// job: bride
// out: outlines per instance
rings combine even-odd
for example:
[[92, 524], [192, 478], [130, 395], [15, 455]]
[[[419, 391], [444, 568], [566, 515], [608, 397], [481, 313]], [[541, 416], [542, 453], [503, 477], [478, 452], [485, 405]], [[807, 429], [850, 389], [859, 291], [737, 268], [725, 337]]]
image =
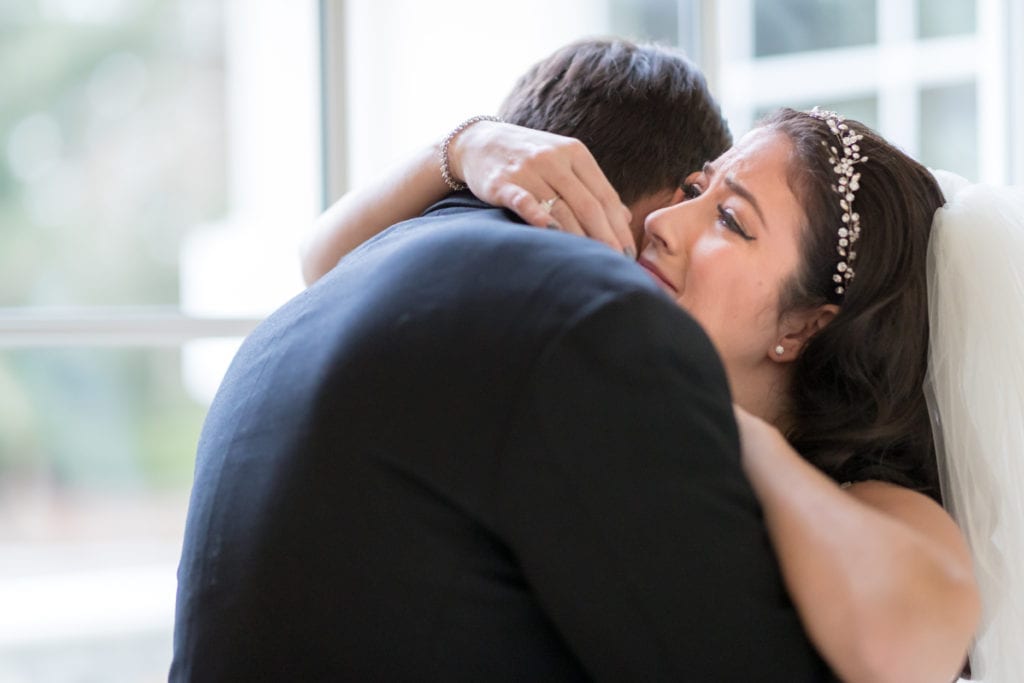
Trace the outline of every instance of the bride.
[[[706, 329], [724, 363], [735, 402], [745, 472], [759, 499], [788, 590], [817, 649], [843, 681], [935, 681], [955, 678], [970, 644], [972, 673], [992, 683], [1024, 680], [1020, 643], [1024, 642], [1024, 513], [1019, 490], [1024, 481], [1024, 367], [1018, 349], [1024, 337], [1024, 199], [1019, 192], [972, 187], [942, 174], [945, 196], [932, 174], [863, 125], [830, 112], [782, 110], [771, 116], [732, 149], [687, 177], [678, 203], [653, 211], [642, 222], [638, 264]], [[516, 210], [528, 223], [587, 233], [629, 253], [622, 209], [594, 195], [581, 199], [578, 186], [596, 187], [593, 179], [565, 174], [564, 155], [579, 152], [546, 134], [486, 121], [445, 139], [444, 170], [487, 199]], [[389, 182], [349, 197], [327, 213], [305, 258], [305, 272], [314, 273], [392, 222], [422, 210], [446, 191], [434, 159], [414, 158], [400, 183]], [[589, 229], [583, 205], [598, 202], [607, 209], [599, 228]], [[403, 216], [385, 211], [410, 195], [420, 202]]]

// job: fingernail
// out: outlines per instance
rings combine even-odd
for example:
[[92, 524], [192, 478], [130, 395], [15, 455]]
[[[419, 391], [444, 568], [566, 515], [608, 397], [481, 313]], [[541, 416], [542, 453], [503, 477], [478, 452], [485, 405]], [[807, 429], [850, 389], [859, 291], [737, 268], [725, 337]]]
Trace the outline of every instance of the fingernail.
[[631, 246], [626, 246], [623, 250], [624, 255], [628, 258], [635, 259], [637, 255], [636, 252], [635, 247]]
[[552, 221], [547, 224], [547, 229], [554, 230], [560, 230], [560, 227], [556, 222]]

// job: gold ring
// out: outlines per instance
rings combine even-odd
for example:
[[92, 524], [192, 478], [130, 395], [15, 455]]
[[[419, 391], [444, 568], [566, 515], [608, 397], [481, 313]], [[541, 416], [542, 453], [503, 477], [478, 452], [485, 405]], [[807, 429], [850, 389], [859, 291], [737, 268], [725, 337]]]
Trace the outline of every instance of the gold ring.
[[546, 212], [550, 212], [555, 203], [561, 198], [557, 195], [556, 195], [550, 199], [539, 202]]

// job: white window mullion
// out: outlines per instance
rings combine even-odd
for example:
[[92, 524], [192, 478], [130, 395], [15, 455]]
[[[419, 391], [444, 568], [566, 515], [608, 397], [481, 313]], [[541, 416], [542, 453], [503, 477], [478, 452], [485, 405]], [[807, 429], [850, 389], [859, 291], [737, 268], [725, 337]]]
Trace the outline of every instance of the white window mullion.
[[[1024, 27], [1024, 2], [1009, 2], [1006, 30], [1010, 33], [1011, 38], [1008, 42], [1008, 52], [1009, 64], [1007, 86], [1010, 91], [1010, 110], [1009, 121], [1016, 122], [1024, 121], [1024, 43], [1021, 39], [1021, 27]], [[1018, 185], [1024, 185], [1024, 130], [1018, 125], [1007, 126], [1008, 143], [1007, 148], [1011, 150], [1011, 177], [1007, 180]]]
[[202, 318], [185, 315], [175, 310], [147, 309], [97, 309], [81, 308], [64, 311], [21, 309], [8, 309], [0, 311], [0, 349], [44, 347], [175, 347], [192, 340], [212, 338], [237, 338], [246, 336], [260, 322], [260, 318], [244, 317]]
[[878, 83], [878, 126], [886, 132], [886, 137], [914, 157], [919, 155], [919, 84], [915, 77], [915, 60], [917, 7], [915, 2], [877, 2], [878, 61], [875, 66]]
[[698, 61], [710, 89], [712, 93], [719, 94], [721, 83], [721, 59], [719, 47], [720, 38], [718, 34], [719, 10], [717, 0], [699, 0], [694, 16], [687, 12], [683, 11], [684, 1], [679, 0], [680, 10], [678, 14], [679, 28], [679, 35], [684, 35], [684, 23], [689, 22], [696, 23], [697, 27], [695, 38], [699, 53], [691, 56]]
[[322, 169], [323, 203], [326, 208], [349, 188], [347, 161], [347, 135], [350, 104], [346, 97], [347, 91], [346, 70], [345, 12], [342, 0], [320, 0], [320, 34], [321, 38], [320, 67], [321, 116], [320, 125], [324, 140], [322, 147]]
[[979, 181], [999, 184], [1007, 182], [1010, 171], [1010, 160], [1007, 153], [1008, 149], [1010, 102], [1008, 90], [1011, 86], [1009, 75], [1010, 48], [1008, 39], [1009, 27], [1022, 25], [1010, 23], [1012, 11], [1003, 0], [977, 0], [978, 33], [987, 37], [978, 47], [979, 63], [977, 82], [978, 162]]
[[718, 58], [719, 93], [721, 106], [734, 136], [738, 138], [752, 126], [758, 101], [751, 94], [756, 83], [753, 75], [754, 59], [754, 15], [753, 0], [721, 0], [717, 5], [714, 22], [714, 36]]

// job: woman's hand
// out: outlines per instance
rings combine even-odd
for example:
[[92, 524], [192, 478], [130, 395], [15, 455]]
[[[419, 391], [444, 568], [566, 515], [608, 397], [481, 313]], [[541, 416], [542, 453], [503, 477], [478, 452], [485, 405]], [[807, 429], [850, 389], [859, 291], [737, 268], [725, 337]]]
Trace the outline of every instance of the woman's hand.
[[[632, 257], [637, 254], [629, 224], [631, 216], [585, 146], [577, 140], [511, 125], [480, 121], [460, 132], [449, 146], [450, 171], [458, 178], [463, 178], [480, 199], [513, 210], [530, 225], [555, 228], [580, 235], [591, 236]], [[437, 157], [441, 142], [423, 147], [376, 181], [348, 192], [321, 216], [303, 242], [301, 254], [303, 276], [308, 286], [334, 267], [342, 256], [393, 224], [417, 216], [451, 191], [442, 179]], [[557, 201], [547, 209], [542, 202], [557, 197]]]
[[[511, 209], [531, 226], [555, 228], [570, 233], [594, 238], [631, 257], [636, 255], [636, 247], [630, 228], [630, 214], [586, 147], [579, 140], [509, 124], [481, 121], [469, 127], [456, 136], [449, 147], [449, 163], [453, 175], [465, 182], [477, 197], [489, 203]], [[549, 209], [544, 203], [553, 198], [558, 200]]]

